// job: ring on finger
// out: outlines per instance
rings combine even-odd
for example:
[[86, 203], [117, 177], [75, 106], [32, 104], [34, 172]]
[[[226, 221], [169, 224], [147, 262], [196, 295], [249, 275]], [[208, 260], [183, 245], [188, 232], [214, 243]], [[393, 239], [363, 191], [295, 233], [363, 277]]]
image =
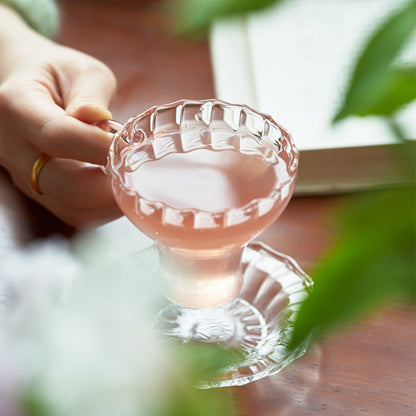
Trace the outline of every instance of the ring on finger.
[[39, 176], [41, 171], [45, 164], [45, 163], [52, 157], [48, 155], [44, 153], [43, 152], [36, 160], [33, 165], [30, 177], [30, 185], [33, 191], [40, 195], [43, 195], [43, 192], [40, 190], [38, 180], [39, 182]]

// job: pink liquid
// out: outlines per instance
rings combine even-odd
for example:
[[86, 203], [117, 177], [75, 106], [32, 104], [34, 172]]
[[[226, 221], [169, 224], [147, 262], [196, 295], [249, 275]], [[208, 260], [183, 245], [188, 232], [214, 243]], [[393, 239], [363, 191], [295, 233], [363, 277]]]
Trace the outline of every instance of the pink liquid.
[[[135, 190], [142, 199], [138, 202], [127, 196], [118, 202], [129, 219], [143, 232], [161, 243], [170, 247], [197, 249], [216, 249], [241, 245], [250, 240], [270, 224], [280, 213], [286, 204], [285, 198], [272, 201], [263, 199], [270, 195], [277, 183], [287, 181], [288, 175], [283, 162], [272, 165], [260, 155], [248, 155], [235, 150], [220, 150], [199, 149], [188, 152], [168, 154], [162, 158], [145, 162], [137, 169], [130, 171], [124, 169], [124, 181], [129, 188]], [[149, 207], [146, 201], [160, 201], [164, 207], [156, 210], [153, 204]], [[258, 199], [259, 205], [248, 207], [242, 212], [241, 208]], [[124, 154], [124, 160], [129, 161], [129, 151]]]
[[[146, 161], [136, 169], [123, 168], [119, 170], [126, 185], [137, 192], [136, 198], [121, 192], [118, 203], [126, 215], [140, 230], [159, 243], [161, 270], [168, 284], [167, 296], [178, 303], [190, 307], [209, 307], [223, 304], [238, 295], [242, 284], [240, 269], [243, 246], [273, 222], [285, 207], [292, 193], [286, 189], [285, 194], [279, 198], [268, 198], [278, 184], [289, 180], [285, 162], [272, 163], [259, 154], [244, 154], [237, 150], [222, 150], [198, 149], [182, 153], [170, 153], [158, 159]], [[123, 160], [128, 164], [135, 150], [124, 149]]]
[[199, 149], [186, 153], [171, 153], [160, 159], [144, 163], [136, 172], [126, 174], [127, 185], [137, 190], [142, 197], [154, 201], [161, 201], [172, 207], [182, 209], [192, 208], [209, 212], [222, 211], [226, 209], [243, 207], [255, 198], [267, 197], [272, 191], [276, 180], [276, 173], [272, 167], [264, 161], [260, 155], [246, 155], [234, 150], [213, 151], [206, 149]]

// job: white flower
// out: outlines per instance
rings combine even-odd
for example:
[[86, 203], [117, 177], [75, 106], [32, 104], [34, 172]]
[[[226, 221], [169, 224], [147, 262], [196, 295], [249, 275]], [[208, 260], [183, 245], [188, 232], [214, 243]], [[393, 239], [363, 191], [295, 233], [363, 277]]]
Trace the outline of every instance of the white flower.
[[0, 404], [29, 388], [58, 416], [136, 416], [146, 413], [146, 407], [152, 399], [157, 386], [159, 399], [163, 385], [163, 368], [167, 366], [165, 356], [151, 329], [155, 303], [159, 298], [158, 286], [153, 284], [156, 258], [151, 248], [136, 254], [132, 246], [127, 254], [126, 246], [114, 244], [113, 239], [106, 239], [98, 232], [89, 234], [76, 241], [74, 247], [54, 240], [29, 248], [0, 261], [0, 299], [2, 310], [0, 314], [0, 369], [10, 369], [0, 380]]

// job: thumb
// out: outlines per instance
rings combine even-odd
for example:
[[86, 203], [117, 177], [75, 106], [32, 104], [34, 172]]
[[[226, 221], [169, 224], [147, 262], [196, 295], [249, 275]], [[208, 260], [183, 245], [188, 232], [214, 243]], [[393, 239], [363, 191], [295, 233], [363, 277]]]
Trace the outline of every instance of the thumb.
[[103, 120], [111, 119], [112, 115], [108, 108], [111, 99], [115, 91], [116, 83], [114, 76], [108, 68], [104, 67], [105, 70], [99, 71], [86, 71], [79, 74], [72, 82], [67, 93], [66, 108], [66, 113], [84, 122], [91, 124]]

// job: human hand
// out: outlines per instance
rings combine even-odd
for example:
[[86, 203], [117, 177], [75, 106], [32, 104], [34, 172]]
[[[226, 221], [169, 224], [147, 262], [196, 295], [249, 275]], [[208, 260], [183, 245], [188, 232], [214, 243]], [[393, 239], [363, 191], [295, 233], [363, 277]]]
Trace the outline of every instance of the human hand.
[[[115, 218], [121, 214], [113, 198], [108, 179], [99, 166], [105, 164], [112, 137], [92, 123], [111, 118], [111, 113], [106, 109], [116, 86], [114, 75], [104, 64], [85, 54], [56, 44], [30, 31], [18, 38], [19, 53], [14, 53], [16, 46], [8, 51], [2, 50], [3, 58], [0, 73], [3, 82], [0, 86], [0, 162], [9, 172], [16, 186], [27, 195], [34, 199], [64, 221], [77, 227], [89, 227]], [[29, 184], [33, 163], [44, 153], [51, 156], [39, 174], [38, 185], [42, 195], [34, 191]]]

